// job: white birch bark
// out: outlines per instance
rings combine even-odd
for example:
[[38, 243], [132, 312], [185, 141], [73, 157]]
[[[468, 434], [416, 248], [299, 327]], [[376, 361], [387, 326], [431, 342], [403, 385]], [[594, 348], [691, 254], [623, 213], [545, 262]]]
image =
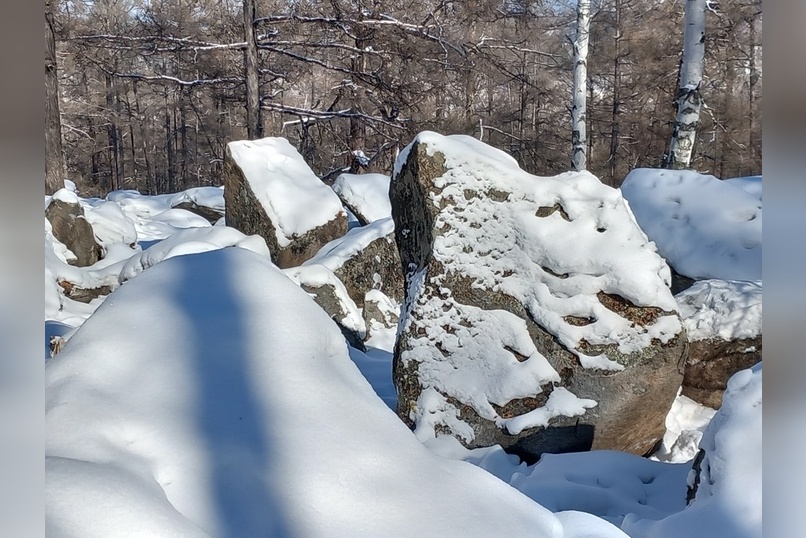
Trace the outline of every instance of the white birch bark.
[[590, 0], [578, 0], [576, 37], [573, 42], [574, 62], [572, 100], [571, 114], [572, 118], [572, 169], [578, 171], [586, 169], [587, 151], [586, 117], [587, 97], [587, 61], [589, 41], [590, 17]]
[[664, 168], [684, 169], [689, 167], [699, 123], [702, 100], [700, 90], [702, 80], [705, 48], [705, 15], [707, 0], [686, 0], [685, 11], [684, 43], [677, 102], [677, 114], [668, 153], [664, 157]]

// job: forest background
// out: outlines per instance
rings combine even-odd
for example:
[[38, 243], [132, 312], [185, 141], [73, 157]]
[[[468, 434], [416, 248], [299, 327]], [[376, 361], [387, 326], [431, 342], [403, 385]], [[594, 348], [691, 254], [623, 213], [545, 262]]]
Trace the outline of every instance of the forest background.
[[[102, 196], [114, 189], [135, 189], [144, 194], [175, 192], [195, 186], [221, 185], [225, 146], [231, 140], [283, 135], [297, 148], [314, 171], [328, 184], [342, 171], [390, 173], [397, 152], [422, 130], [471, 135], [512, 154], [527, 172], [548, 176], [571, 169], [571, 103], [577, 2], [510, 0], [277, 1], [273, 0], [54, 0], [46, 3], [46, 19], [54, 34], [61, 141], [68, 175], [84, 196]], [[587, 169], [615, 188], [632, 168], [660, 166], [674, 127], [683, 37], [684, 0], [592, 0], [587, 67]], [[690, 167], [723, 178], [761, 174], [761, 3], [757, 0], [724, 0], [707, 4], [702, 115]]]

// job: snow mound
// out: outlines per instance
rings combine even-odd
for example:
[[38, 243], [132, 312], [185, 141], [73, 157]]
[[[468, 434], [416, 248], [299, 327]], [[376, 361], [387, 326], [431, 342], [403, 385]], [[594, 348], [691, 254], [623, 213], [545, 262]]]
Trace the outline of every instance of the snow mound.
[[[622, 527], [630, 536], [643, 537], [729, 536], [733, 538], [756, 538], [762, 536], [762, 367], [760, 362], [752, 368], [737, 372], [729, 381], [721, 406], [704, 432], [700, 445], [705, 454], [701, 462], [695, 496], [690, 505], [680, 512], [658, 521], [642, 520], [637, 515], [625, 518]], [[696, 472], [692, 469], [688, 485], [692, 485]]]
[[330, 222], [336, 215], [344, 213], [339, 197], [316, 176], [298, 152], [285, 138], [269, 137], [263, 139], [234, 141], [228, 144], [230, 155], [243, 173], [244, 177], [274, 226], [279, 247], [285, 247], [291, 244], [292, 240]]
[[362, 218], [367, 224], [380, 219], [391, 217], [391, 204], [389, 198], [389, 191], [390, 177], [382, 174], [341, 174], [336, 179], [333, 185], [333, 189], [350, 209], [354, 213]]
[[762, 282], [723, 281], [710, 279], [696, 282], [693, 286], [675, 296], [689, 339], [693, 341], [714, 338], [729, 340], [752, 338], [762, 334]]
[[131, 279], [143, 271], [162, 261], [175, 256], [206, 252], [228, 247], [239, 247], [270, 258], [270, 253], [263, 238], [255, 235], [247, 236], [232, 228], [226, 227], [211, 227], [208, 222], [206, 227], [190, 228], [176, 232], [169, 237], [130, 257], [120, 270], [119, 279], [121, 283]]
[[223, 191], [223, 187], [199, 187], [186, 190], [176, 194], [170, 200], [170, 206], [175, 206], [185, 202], [189, 202], [195, 205], [210, 208], [223, 213], [225, 210], [225, 203]]
[[[171, 258], [141, 274], [114, 292], [76, 333], [72, 344], [46, 365], [46, 484], [48, 533], [57, 536], [105, 537], [131, 532], [164, 536], [541, 536], [557, 538], [591, 528], [593, 518], [559, 518], [494, 477], [466, 463], [447, 460], [428, 452], [375, 394], [350, 359], [342, 335], [313, 301], [265, 258], [239, 248]], [[601, 533], [614, 533], [611, 525], [601, 521]]]
[[721, 181], [713, 176], [685, 170], [635, 169], [628, 175], [621, 187], [622, 192], [628, 201], [638, 223], [669, 263], [679, 273], [694, 279], [757, 280], [762, 279], [762, 204], [760, 198], [727, 182]]

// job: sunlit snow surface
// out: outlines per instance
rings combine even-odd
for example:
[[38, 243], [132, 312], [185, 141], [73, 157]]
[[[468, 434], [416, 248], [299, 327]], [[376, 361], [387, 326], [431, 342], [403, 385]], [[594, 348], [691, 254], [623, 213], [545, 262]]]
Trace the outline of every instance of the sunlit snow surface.
[[684, 170], [636, 169], [628, 174], [621, 188], [639, 224], [661, 253], [678, 273], [693, 278], [706, 278], [728, 280], [761, 280], [762, 225], [761, 178], [757, 176], [721, 181], [713, 176]]
[[[116, 191], [103, 200], [79, 198], [107, 255], [93, 267], [77, 268], [65, 263], [71, 254], [45, 230], [45, 313], [47, 336], [61, 334], [70, 339], [64, 351], [46, 363], [46, 495], [48, 536], [484, 536], [623, 537], [619, 524], [632, 536], [760, 536], [761, 368], [732, 380], [722, 410], [703, 438], [712, 485], [703, 486], [691, 507], [683, 508], [689, 462], [714, 412], [680, 395], [667, 418], [667, 436], [654, 461], [616, 452], [547, 455], [535, 466], [526, 466], [497, 446], [469, 451], [450, 437], [429, 438], [423, 447], [392, 412], [396, 399], [390, 368], [396, 329], [368, 326], [367, 353], [348, 348], [334, 324], [289, 277], [271, 264], [263, 241], [171, 210], [182, 199], [223, 211], [222, 189], [212, 186], [169, 195], [143, 196], [133, 191]], [[88, 288], [107, 284], [117, 291], [85, 305], [64, 297], [55, 281], [62, 278]], [[331, 247], [320, 259], [336, 265], [342, 254]], [[713, 299], [708, 320], [726, 319]]]

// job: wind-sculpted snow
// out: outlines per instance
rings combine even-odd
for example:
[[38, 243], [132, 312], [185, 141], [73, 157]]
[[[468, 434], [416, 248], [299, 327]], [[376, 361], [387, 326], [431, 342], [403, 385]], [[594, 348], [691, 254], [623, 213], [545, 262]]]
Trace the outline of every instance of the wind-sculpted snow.
[[350, 359], [342, 335], [313, 301], [264, 257], [240, 248], [170, 258], [142, 273], [114, 292], [76, 333], [70, 345], [46, 366], [47, 481], [46, 486], [48, 535], [105, 538], [126, 533], [172, 536], [529, 536], [562, 538], [597, 524], [601, 535], [620, 535], [615, 527], [592, 516], [559, 518], [493, 476], [466, 463], [439, 458], [422, 445], [376, 395]]
[[749, 280], [760, 280], [762, 276], [762, 207], [760, 181], [721, 181], [715, 177], [688, 170], [635, 169], [627, 176], [621, 188], [640, 226], [657, 246], [660, 253], [678, 273], [694, 279]]
[[377, 220], [391, 217], [391, 207], [389, 199], [389, 187], [390, 177], [386, 175], [369, 173], [371, 174], [340, 174], [333, 183], [333, 189], [350, 209], [354, 213], [367, 225]]

